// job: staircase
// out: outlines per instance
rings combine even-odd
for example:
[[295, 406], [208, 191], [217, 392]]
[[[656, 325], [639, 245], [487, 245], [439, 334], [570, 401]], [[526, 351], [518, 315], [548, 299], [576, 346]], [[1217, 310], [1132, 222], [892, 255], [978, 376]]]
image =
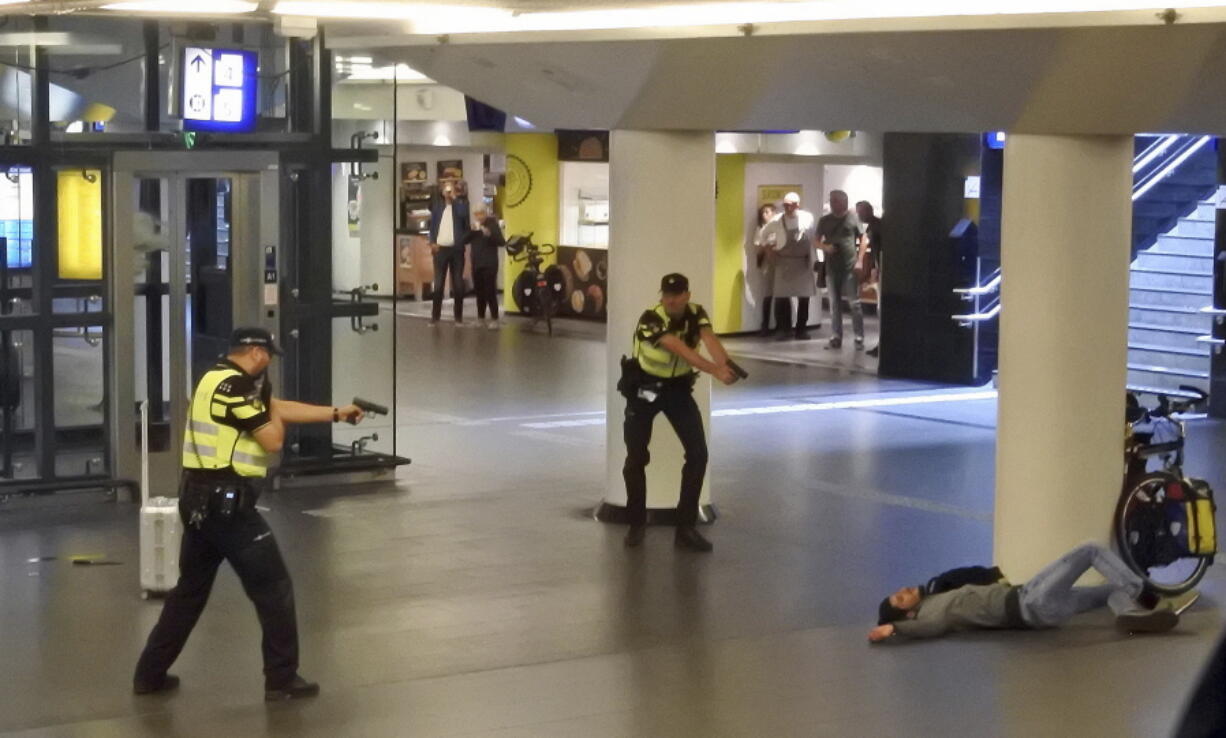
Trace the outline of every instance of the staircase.
[[1216, 188], [1216, 153], [1211, 143], [1196, 146], [1197, 136], [1139, 137], [1134, 196], [1133, 262], [1130, 285], [1128, 384], [1130, 389], [1142, 391], [1172, 391], [1185, 384], [1209, 391], [1210, 348], [1196, 339], [1212, 333], [1212, 317], [1200, 310], [1213, 304], [1213, 282], [1215, 211], [1211, 196]]

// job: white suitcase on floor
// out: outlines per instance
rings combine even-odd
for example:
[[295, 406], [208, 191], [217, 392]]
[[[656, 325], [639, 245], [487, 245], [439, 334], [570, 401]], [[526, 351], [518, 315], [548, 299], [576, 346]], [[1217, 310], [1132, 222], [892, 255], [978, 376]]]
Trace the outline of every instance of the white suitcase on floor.
[[169, 592], [176, 584], [179, 575], [178, 560], [182, 531], [177, 498], [156, 497], [143, 500], [140, 516], [141, 587], [144, 598]]
[[146, 402], [141, 404], [142, 450], [142, 464], [140, 526], [140, 578], [143, 598], [168, 593], [178, 581], [179, 569], [178, 562], [182, 531], [177, 499], [161, 496], [149, 498], [150, 486], [148, 459], [148, 408]]

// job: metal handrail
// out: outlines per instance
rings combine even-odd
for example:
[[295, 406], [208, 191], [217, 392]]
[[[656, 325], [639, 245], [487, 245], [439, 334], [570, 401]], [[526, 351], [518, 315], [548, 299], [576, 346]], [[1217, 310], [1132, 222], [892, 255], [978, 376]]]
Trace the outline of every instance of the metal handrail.
[[985, 322], [996, 318], [999, 314], [1001, 310], [1001, 303], [997, 302], [988, 310], [983, 312], [960, 315], [952, 315], [951, 318], [958, 322], [960, 326], [968, 327], [975, 323]]
[[964, 299], [968, 300], [976, 296], [981, 296], [991, 294], [1000, 288], [1002, 280], [1002, 271], [999, 267], [993, 274], [992, 278], [985, 284], [969, 288], [955, 288], [952, 292], [962, 295]]
[[1173, 135], [1159, 136], [1135, 159], [1132, 171], [1136, 174], [1178, 140], [1179, 135]]
[[[1212, 136], [1202, 136], [1198, 137], [1188, 137], [1188, 141], [1179, 147], [1177, 152], [1166, 158], [1151, 172], [1139, 178], [1133, 188], [1132, 201], [1137, 201], [1161, 181], [1173, 173], [1189, 158], [1212, 140]], [[1133, 174], [1137, 172], [1136, 167]]]
[[1225, 345], [1226, 347], [1226, 339], [1216, 338], [1210, 335], [1197, 336], [1196, 341], [1199, 343], [1211, 346], [1214, 354], [1221, 354]]

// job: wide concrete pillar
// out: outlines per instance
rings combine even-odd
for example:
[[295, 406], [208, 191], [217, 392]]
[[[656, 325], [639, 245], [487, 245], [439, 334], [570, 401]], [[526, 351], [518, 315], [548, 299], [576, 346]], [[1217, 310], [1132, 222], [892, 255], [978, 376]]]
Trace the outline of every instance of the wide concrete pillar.
[[1125, 137], [1009, 135], [1005, 151], [1003, 190], [1002, 262], [1003, 274], [999, 375], [999, 406], [994, 544], [996, 561], [1014, 582], [1022, 582], [1077, 543], [1087, 540], [1110, 542], [1112, 515], [1121, 486], [1127, 349], [1133, 138]]
[[[681, 272], [689, 278], [693, 300], [712, 309], [715, 233], [715, 138], [713, 132], [664, 132], [615, 130], [610, 137], [610, 167], [609, 285], [607, 335], [607, 492], [596, 516], [603, 521], [624, 522], [626, 495], [622, 474], [625, 452], [622, 428], [626, 400], [616, 391], [622, 355], [630, 355], [633, 330], [642, 312], [658, 302], [660, 278], [670, 272]], [[672, 522], [678, 497], [684, 451], [663, 414], [656, 417], [647, 472], [649, 522]], [[711, 384], [705, 374], [693, 392], [709, 430]], [[711, 518], [709, 474], [701, 499], [701, 517]]]

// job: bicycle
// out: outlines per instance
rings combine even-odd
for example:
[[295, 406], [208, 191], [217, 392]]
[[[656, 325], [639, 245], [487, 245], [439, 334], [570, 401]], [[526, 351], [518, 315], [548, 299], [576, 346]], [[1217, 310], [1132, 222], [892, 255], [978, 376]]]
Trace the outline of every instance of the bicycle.
[[[1143, 408], [1134, 394], [1128, 394], [1127, 430], [1124, 479], [1114, 521], [1114, 531], [1122, 559], [1156, 590], [1169, 596], [1187, 592], [1200, 581], [1213, 561], [1216, 550], [1213, 491], [1207, 481], [1187, 477], [1183, 470], [1186, 424], [1177, 415], [1190, 412], [1208, 397], [1196, 388], [1180, 387], [1183, 391], [1193, 393], [1194, 397], [1174, 400], [1160, 394], [1157, 408]], [[1148, 471], [1149, 460], [1160, 459], [1161, 469]]]
[[525, 269], [516, 279], [513, 286], [513, 299], [520, 312], [533, 317], [536, 321], [545, 320], [548, 335], [552, 336], [552, 318], [557, 314], [565, 284], [563, 273], [556, 265], [550, 265], [542, 269], [544, 258], [557, 252], [553, 244], [535, 245], [530, 234], [514, 236], [508, 240], [505, 247], [514, 262], [527, 262]]

